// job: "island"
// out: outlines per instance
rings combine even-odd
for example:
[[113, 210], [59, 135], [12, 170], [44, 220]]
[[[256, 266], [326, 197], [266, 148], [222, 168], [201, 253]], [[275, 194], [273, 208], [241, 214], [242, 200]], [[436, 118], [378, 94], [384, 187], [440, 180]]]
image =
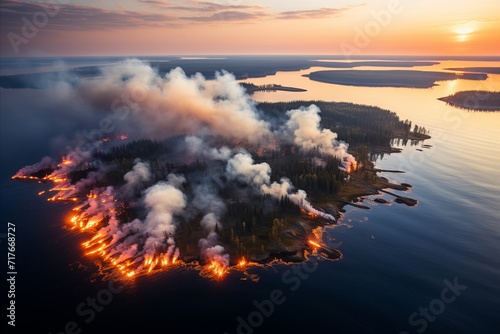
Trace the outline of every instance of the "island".
[[[365, 197], [393, 196], [394, 203], [410, 206], [418, 205], [418, 201], [400, 193], [409, 191], [412, 185], [392, 182], [378, 173], [403, 172], [374, 169], [374, 161], [381, 155], [399, 151], [391, 147], [397, 142], [419, 143], [430, 137], [426, 128], [401, 119], [393, 112], [376, 107], [347, 103], [316, 101], [257, 103], [257, 108], [267, 124], [273, 124], [275, 132], [286, 127], [294, 130], [264, 142], [235, 141], [213, 135], [204, 138], [177, 136], [162, 140], [142, 139], [114, 141], [108, 138], [92, 152], [84, 155], [77, 149], [57, 161], [47, 158], [34, 165], [22, 168], [12, 179], [55, 183], [51, 190], [39, 193], [51, 202], [67, 203], [72, 208], [67, 225], [90, 236], [83, 246], [86, 255], [102, 263], [102, 271], [128, 277], [149, 274], [181, 266], [198, 270], [201, 275], [213, 279], [221, 279], [229, 272], [242, 272], [246, 278], [259, 279], [248, 270], [257, 266], [306, 261], [312, 255], [331, 260], [342, 259], [342, 253], [324, 241], [322, 235], [325, 228], [338, 222], [347, 204], [362, 209], [371, 209], [362, 203]], [[312, 143], [312, 137], [300, 137], [312, 133], [320, 140]], [[387, 199], [377, 199], [379, 204], [390, 204]]]
[[500, 67], [456, 67], [454, 68], [445, 68], [446, 70], [455, 71], [470, 72], [483, 73], [496, 74], [500, 74]]
[[323, 71], [316, 71], [303, 76], [315, 81], [350, 86], [377, 87], [394, 87], [417, 88], [430, 88], [436, 85], [438, 81], [462, 79], [473, 80], [486, 80], [488, 76], [483, 73], [465, 73], [461, 74], [444, 72], [430, 71], [404, 70], [327, 70]]
[[482, 111], [500, 111], [500, 91], [489, 91], [471, 90], [469, 91], [462, 91], [446, 97], [439, 98], [439, 100], [443, 101], [452, 106], [460, 108], [469, 110]]
[[298, 92], [306, 92], [307, 90], [299, 88], [283, 86], [278, 84], [277, 84], [255, 85], [255, 84], [245, 82], [239, 84], [244, 87], [249, 95], [252, 95], [254, 92], [259, 91], [263, 91], [270, 92], [277, 91]]

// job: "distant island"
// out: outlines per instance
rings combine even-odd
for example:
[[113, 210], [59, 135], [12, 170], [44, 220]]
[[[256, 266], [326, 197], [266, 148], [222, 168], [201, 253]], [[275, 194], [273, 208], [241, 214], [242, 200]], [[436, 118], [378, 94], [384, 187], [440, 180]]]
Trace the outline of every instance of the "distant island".
[[250, 95], [257, 91], [279, 91], [298, 92], [306, 92], [307, 90], [299, 88], [284, 86], [277, 84], [256, 85], [251, 83], [245, 83], [240, 83], [246, 90], [249, 95]]
[[462, 91], [446, 97], [439, 98], [439, 100], [443, 101], [453, 106], [460, 108], [469, 110], [484, 111], [500, 111], [500, 92], [494, 92], [475, 90], [468, 91]]
[[470, 72], [483, 73], [496, 74], [500, 74], [500, 67], [457, 67], [455, 68], [446, 68], [446, 70], [457, 71]]
[[312, 80], [327, 83], [351, 86], [378, 87], [395, 87], [418, 88], [430, 88], [436, 85], [437, 81], [461, 79], [474, 80], [486, 80], [488, 76], [482, 73], [468, 73], [460, 74], [444, 72], [408, 70], [326, 70], [324, 71], [316, 71], [304, 76]]

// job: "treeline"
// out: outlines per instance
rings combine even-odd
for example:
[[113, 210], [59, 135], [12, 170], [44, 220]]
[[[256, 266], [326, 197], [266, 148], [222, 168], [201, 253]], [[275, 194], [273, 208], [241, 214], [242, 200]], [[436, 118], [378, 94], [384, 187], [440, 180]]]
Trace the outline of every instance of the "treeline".
[[109, 162], [110, 161], [124, 159], [134, 159], [139, 157], [143, 158], [152, 157], [155, 155], [165, 153], [166, 143], [165, 141], [154, 140], [146, 139], [141, 139], [139, 140], [135, 140], [123, 145], [115, 146], [111, 147], [108, 151], [104, 152], [100, 151], [95, 154], [96, 158]]
[[321, 109], [321, 123], [323, 127], [330, 129], [338, 134], [338, 138], [352, 145], [384, 146], [389, 147], [391, 139], [402, 133], [408, 133], [411, 129], [411, 121], [401, 121], [396, 113], [378, 107], [342, 102], [308, 101], [294, 101], [292, 102], [264, 103], [258, 104], [258, 109], [262, 110], [267, 117], [276, 118], [283, 118], [287, 110], [297, 109], [303, 106], [307, 106], [314, 104]]

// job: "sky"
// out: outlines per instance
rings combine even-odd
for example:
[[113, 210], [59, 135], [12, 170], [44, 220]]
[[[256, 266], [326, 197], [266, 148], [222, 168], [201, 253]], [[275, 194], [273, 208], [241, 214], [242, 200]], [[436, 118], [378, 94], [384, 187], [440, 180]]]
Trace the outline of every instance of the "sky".
[[75, 0], [1, 0], [0, 4], [1, 56], [101, 56], [262, 54], [371, 55], [500, 55], [500, 0], [352, 0], [285, 0], [238, 0], [199, 1], [191, 0], [91, 0], [87, 1]]

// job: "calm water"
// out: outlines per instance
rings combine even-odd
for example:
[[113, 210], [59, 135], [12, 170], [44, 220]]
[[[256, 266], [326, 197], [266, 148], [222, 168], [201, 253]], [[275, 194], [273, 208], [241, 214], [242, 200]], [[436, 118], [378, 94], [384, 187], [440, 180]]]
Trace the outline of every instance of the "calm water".
[[[85, 237], [65, 230], [63, 221], [69, 208], [61, 204], [49, 204], [35, 194], [49, 185], [10, 181], [9, 177], [20, 167], [34, 162], [50, 151], [52, 138], [57, 134], [41, 130], [54, 121], [35, 115], [30, 118], [30, 110], [13, 109], [27, 93], [34, 100], [41, 98], [41, 91], [2, 91], [1, 184], [2, 226], [9, 221], [17, 224], [18, 305], [17, 325], [42, 333], [60, 333], [68, 321], [75, 321], [85, 333], [237, 333], [238, 317], [246, 318], [257, 309], [253, 302], [268, 299], [274, 289], [282, 290], [285, 299], [253, 333], [415, 333], [422, 328], [423, 316], [417, 316], [413, 321], [422, 321], [412, 326], [408, 319], [411, 314], [429, 306], [437, 312], [436, 317], [430, 314], [425, 333], [498, 333], [497, 319], [500, 312], [500, 226], [499, 220], [500, 113], [467, 112], [447, 106], [436, 99], [460, 90], [471, 89], [500, 90], [500, 76], [493, 75], [485, 82], [459, 80], [443, 83], [431, 89], [381, 88], [350, 87], [314, 82], [300, 76], [314, 70], [295, 72], [279, 72], [274, 76], [249, 80], [256, 84], [273, 83], [309, 89], [306, 93], [260, 92], [253, 97], [258, 101], [274, 101], [322, 99], [375, 105], [395, 111], [403, 119], [407, 118], [431, 130], [432, 139], [425, 142], [434, 146], [421, 152], [408, 145], [401, 154], [387, 155], [376, 163], [385, 169], [404, 169], [406, 174], [385, 174], [389, 179], [414, 185], [408, 196], [419, 199], [419, 205], [412, 208], [396, 204], [389, 206], [377, 204], [369, 198], [364, 201], [372, 210], [348, 209], [341, 224], [325, 231], [325, 241], [339, 247], [345, 257], [339, 262], [320, 262], [302, 280], [287, 271], [293, 268], [284, 266], [254, 270], [262, 277], [258, 283], [243, 281], [234, 275], [221, 282], [206, 281], [193, 271], [182, 270], [141, 278], [116, 295], [88, 325], [76, 312], [77, 305], [95, 296], [107, 285], [96, 273], [96, 266], [83, 257], [79, 244]], [[453, 302], [446, 304], [439, 302], [445, 279], [452, 282], [456, 277], [458, 284], [468, 286]], [[422, 70], [464, 66], [500, 66], [493, 62], [453, 62], [449, 61]]]

